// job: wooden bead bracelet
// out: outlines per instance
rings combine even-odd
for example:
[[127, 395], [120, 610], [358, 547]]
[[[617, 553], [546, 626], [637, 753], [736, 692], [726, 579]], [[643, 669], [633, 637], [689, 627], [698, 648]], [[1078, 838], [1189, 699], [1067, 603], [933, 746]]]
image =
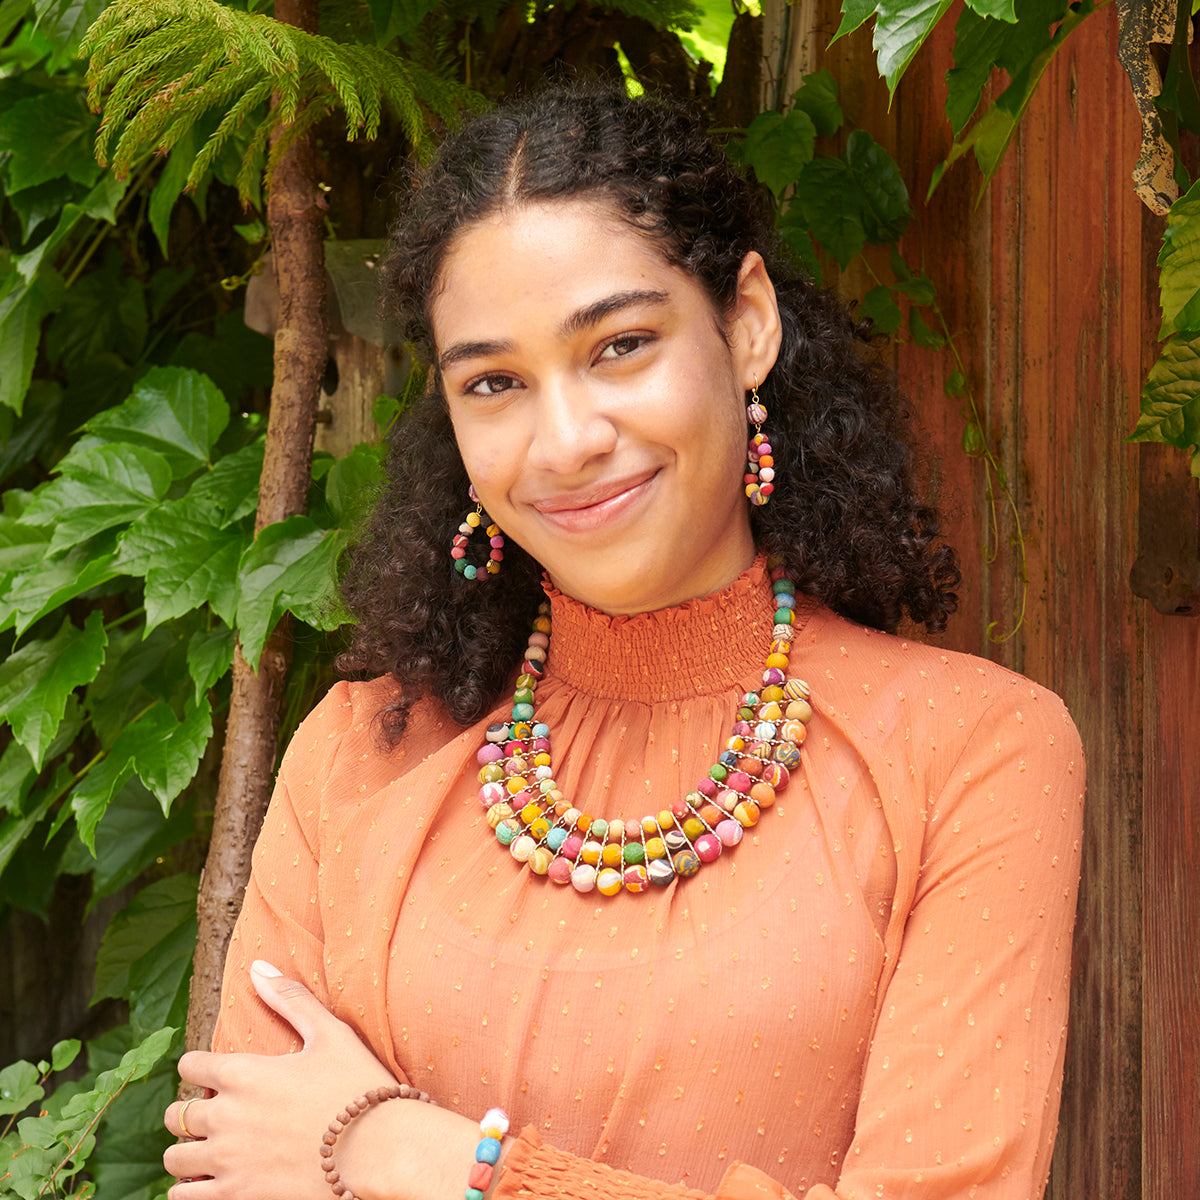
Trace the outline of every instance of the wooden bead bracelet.
[[332, 1120], [323, 1136], [320, 1151], [324, 1175], [334, 1194], [342, 1200], [360, 1200], [341, 1179], [334, 1156], [337, 1139], [354, 1119], [373, 1106], [394, 1099], [407, 1099], [430, 1103], [435, 1103], [428, 1094], [415, 1087], [405, 1084], [392, 1084], [370, 1090], [351, 1102]]

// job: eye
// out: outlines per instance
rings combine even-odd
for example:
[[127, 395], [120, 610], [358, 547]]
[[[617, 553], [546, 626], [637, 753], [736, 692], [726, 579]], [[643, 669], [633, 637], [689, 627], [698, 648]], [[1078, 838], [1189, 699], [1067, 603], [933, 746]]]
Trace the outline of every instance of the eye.
[[610, 340], [602, 349], [599, 358], [616, 358], [625, 357], [635, 352], [652, 339], [649, 334], [641, 333], [624, 333]]
[[516, 381], [510, 376], [502, 374], [490, 374], [478, 378], [468, 383], [464, 388], [464, 394], [483, 395], [496, 395], [512, 389], [516, 385]]

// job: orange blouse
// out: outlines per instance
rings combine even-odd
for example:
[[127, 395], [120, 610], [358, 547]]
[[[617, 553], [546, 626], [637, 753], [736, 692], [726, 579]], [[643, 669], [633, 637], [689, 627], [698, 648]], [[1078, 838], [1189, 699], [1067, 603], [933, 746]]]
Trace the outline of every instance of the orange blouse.
[[[228, 961], [216, 1050], [279, 1053], [298, 1048], [294, 1034], [254, 995], [247, 968], [259, 956], [305, 982], [395, 1073], [472, 1118], [499, 1104], [523, 1133], [510, 1149], [493, 1197], [802, 1197], [806, 1200], [961, 1197], [1026, 1200], [1043, 1194], [1059, 1107], [1084, 785], [1080, 740], [1056, 696], [993, 663], [867, 630], [799, 597], [790, 672], [810, 682], [814, 712], [800, 767], [756, 827], [695, 877], [637, 895], [583, 895], [530, 873], [497, 845], [476, 795], [483, 727], [506, 716], [507, 703], [466, 731], [423, 701], [396, 751], [382, 750], [375, 719], [391, 683], [338, 684], [305, 722], [285, 755]], [[554, 638], [536, 712], [550, 727], [556, 779], [566, 795], [595, 816], [641, 818], [690, 790], [725, 747], [741, 692], [757, 685], [771, 636], [773, 604], [761, 560], [722, 592], [666, 611], [611, 618], [550, 590]]]

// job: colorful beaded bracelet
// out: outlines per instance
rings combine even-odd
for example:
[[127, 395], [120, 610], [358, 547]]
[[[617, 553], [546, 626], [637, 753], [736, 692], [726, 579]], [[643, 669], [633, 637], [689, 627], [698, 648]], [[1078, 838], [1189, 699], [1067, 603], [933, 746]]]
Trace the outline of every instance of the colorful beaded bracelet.
[[496, 1164], [501, 1154], [502, 1140], [509, 1128], [509, 1121], [506, 1113], [498, 1108], [491, 1108], [480, 1121], [481, 1138], [477, 1146], [465, 1193], [465, 1200], [482, 1200], [493, 1179]]
[[434, 1103], [430, 1096], [419, 1089], [406, 1084], [392, 1084], [371, 1090], [354, 1100], [333, 1119], [323, 1137], [320, 1152], [323, 1173], [334, 1194], [342, 1200], [360, 1200], [341, 1179], [334, 1156], [337, 1139], [353, 1119], [374, 1106], [392, 1099], [409, 1099], [429, 1103]]

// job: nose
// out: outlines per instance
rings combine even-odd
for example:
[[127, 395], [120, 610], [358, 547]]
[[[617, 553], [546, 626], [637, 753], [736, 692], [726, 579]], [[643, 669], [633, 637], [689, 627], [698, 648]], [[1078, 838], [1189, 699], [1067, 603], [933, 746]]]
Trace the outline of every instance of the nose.
[[535, 469], [567, 475], [577, 473], [595, 459], [611, 453], [617, 444], [618, 430], [599, 394], [584, 381], [576, 377], [555, 376], [540, 381], [535, 425], [528, 452], [528, 463]]

